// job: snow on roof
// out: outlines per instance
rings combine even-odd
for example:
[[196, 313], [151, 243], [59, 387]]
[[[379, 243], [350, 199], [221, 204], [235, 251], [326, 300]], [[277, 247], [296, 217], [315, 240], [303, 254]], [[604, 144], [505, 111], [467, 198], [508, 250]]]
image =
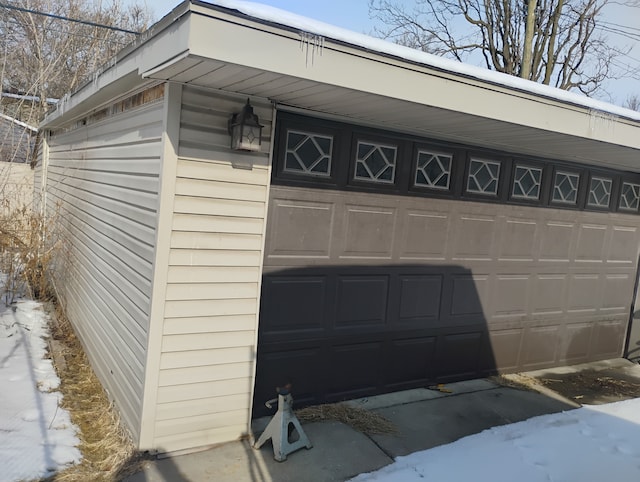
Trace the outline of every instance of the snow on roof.
[[246, 15], [260, 20], [282, 25], [383, 54], [392, 56], [438, 69], [519, 90], [598, 111], [640, 121], [640, 112], [635, 111], [591, 98], [579, 93], [567, 91], [499, 72], [463, 63], [392, 43], [388, 41], [338, 27], [266, 5], [242, 0], [212, 0], [206, 3], [225, 8], [236, 10]]

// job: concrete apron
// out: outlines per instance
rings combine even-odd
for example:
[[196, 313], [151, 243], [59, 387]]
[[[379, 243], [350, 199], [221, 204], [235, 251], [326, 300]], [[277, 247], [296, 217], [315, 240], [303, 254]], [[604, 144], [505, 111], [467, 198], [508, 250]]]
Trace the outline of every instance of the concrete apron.
[[[388, 418], [398, 429], [398, 435], [365, 435], [341, 423], [333, 421], [305, 424], [303, 428], [313, 445], [311, 450], [303, 449], [289, 455], [285, 462], [274, 461], [271, 443], [267, 442], [260, 450], [253, 449], [247, 441], [229, 443], [205, 451], [146, 462], [143, 471], [128, 478], [128, 482], [202, 481], [231, 482], [299, 482], [344, 481], [360, 473], [374, 471], [392, 462], [395, 457], [445, 444], [492, 427], [521, 421], [536, 416], [573, 409], [581, 405], [539, 385], [536, 387], [536, 377], [548, 376], [554, 370], [547, 370], [518, 375], [525, 378], [530, 386], [543, 392], [513, 388], [487, 379], [481, 379], [448, 384], [443, 387], [447, 390], [418, 389], [350, 401], [353, 405], [376, 411]], [[610, 373], [620, 372], [640, 378], [640, 366], [624, 360], [616, 360], [603, 363]], [[564, 367], [556, 370], [599, 369], [603, 362], [568, 368]], [[254, 433], [259, 434], [268, 421], [267, 417], [254, 422]]]

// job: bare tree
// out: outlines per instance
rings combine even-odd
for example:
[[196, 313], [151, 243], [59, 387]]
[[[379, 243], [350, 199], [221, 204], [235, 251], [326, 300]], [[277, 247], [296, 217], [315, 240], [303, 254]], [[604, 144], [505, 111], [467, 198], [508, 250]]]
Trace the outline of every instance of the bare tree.
[[[381, 21], [384, 27], [376, 29], [377, 34], [403, 45], [462, 61], [468, 60], [471, 55], [480, 54], [487, 68], [567, 90], [575, 89], [589, 95], [601, 90], [604, 80], [620, 77], [630, 72], [618, 72], [614, 66], [616, 58], [629, 53], [629, 49], [622, 49], [611, 46], [599, 27], [603, 7], [614, 0], [414, 0], [412, 7], [405, 7], [402, 3], [386, 0], [369, 0], [370, 17]], [[628, 0], [628, 5], [638, 5], [638, 0]]]
[[134, 31], [145, 30], [151, 19], [151, 15], [146, 7], [135, 4], [125, 7], [120, 0], [15, 0], [10, 4], [23, 10], [0, 7], [0, 48], [2, 55], [0, 72], [2, 90], [35, 96], [39, 102], [29, 103], [30, 111], [22, 105], [17, 114], [22, 120], [36, 124], [47, 109], [47, 98], [56, 98], [79, 87], [84, 80], [125, 45], [135, 39], [136, 35], [24, 11], [29, 10]]
[[626, 100], [624, 106], [625, 107], [640, 112], [640, 96], [638, 95], [630, 95]]

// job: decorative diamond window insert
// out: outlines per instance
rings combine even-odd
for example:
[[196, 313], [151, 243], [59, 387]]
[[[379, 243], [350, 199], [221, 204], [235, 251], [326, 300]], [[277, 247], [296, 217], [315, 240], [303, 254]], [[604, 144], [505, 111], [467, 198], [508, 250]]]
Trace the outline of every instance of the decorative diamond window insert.
[[626, 182], [624, 182], [621, 189], [620, 206], [621, 209], [637, 211], [640, 204], [640, 185]]
[[522, 166], [516, 166], [512, 191], [512, 197], [514, 198], [538, 200], [540, 195], [540, 191], [542, 175], [542, 169], [538, 168]]
[[568, 203], [575, 204], [577, 201], [577, 197], [579, 182], [579, 175], [565, 172], [556, 172], [552, 200], [556, 202]]
[[607, 178], [592, 177], [591, 180], [587, 204], [591, 206], [602, 207], [609, 207], [612, 188], [612, 180]]
[[452, 155], [448, 154], [430, 152], [426, 151], [419, 151], [417, 157], [417, 162], [415, 176], [415, 186], [423, 186], [436, 189], [449, 189], [451, 169]]
[[497, 195], [498, 183], [500, 171], [500, 162], [483, 160], [471, 159], [470, 164], [467, 182], [467, 191], [473, 193], [491, 195]]
[[328, 177], [331, 173], [331, 158], [333, 138], [329, 136], [290, 130], [287, 131], [286, 150], [284, 171], [289, 172], [306, 174], [316, 176]]
[[395, 172], [397, 149], [395, 146], [390, 146], [359, 141], [357, 145], [357, 153], [354, 179], [384, 183], [393, 183], [395, 179]]

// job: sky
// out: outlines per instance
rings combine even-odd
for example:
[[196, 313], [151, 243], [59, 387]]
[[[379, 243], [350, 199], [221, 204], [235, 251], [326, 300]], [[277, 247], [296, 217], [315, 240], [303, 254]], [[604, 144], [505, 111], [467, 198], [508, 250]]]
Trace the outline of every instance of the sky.
[[[374, 30], [375, 22], [369, 18], [368, 0], [258, 0], [254, 3], [260, 3], [278, 8], [360, 33], [370, 34]], [[636, 8], [626, 7], [613, 2], [607, 6], [605, 17], [608, 27], [619, 31], [621, 26], [626, 27], [626, 32], [632, 32], [640, 39], [640, 7]], [[597, 95], [597, 99], [623, 106], [629, 96], [640, 95], [640, 81], [637, 77], [608, 81], [605, 88], [608, 94]], [[635, 41], [622, 35], [611, 32], [607, 34], [610, 42], [621, 47], [628, 45], [633, 47], [631, 52], [626, 56], [617, 61], [640, 69], [640, 40]], [[179, 0], [145, 0], [154, 13], [156, 19], [160, 19], [180, 3]], [[409, 5], [415, 2], [409, 0], [402, 0]]]

